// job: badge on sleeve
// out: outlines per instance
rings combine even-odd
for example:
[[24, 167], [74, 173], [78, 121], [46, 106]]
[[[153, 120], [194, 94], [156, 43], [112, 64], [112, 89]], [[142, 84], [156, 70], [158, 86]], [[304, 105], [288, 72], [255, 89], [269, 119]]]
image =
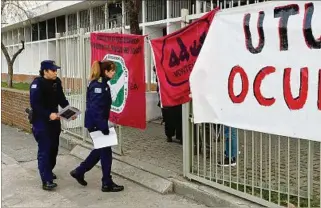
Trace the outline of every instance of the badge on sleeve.
[[36, 89], [37, 88], [37, 84], [32, 84], [31, 87], [32, 89]]
[[96, 93], [102, 93], [102, 89], [100, 88], [95, 88], [94, 91]]

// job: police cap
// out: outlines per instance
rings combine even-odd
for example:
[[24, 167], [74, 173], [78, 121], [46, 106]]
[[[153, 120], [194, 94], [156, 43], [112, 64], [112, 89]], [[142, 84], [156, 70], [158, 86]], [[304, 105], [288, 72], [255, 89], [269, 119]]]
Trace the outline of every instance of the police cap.
[[56, 65], [55, 62], [56, 61], [50, 60], [45, 60], [41, 62], [41, 70], [49, 69], [55, 71], [58, 69], [62, 68], [61, 67]]

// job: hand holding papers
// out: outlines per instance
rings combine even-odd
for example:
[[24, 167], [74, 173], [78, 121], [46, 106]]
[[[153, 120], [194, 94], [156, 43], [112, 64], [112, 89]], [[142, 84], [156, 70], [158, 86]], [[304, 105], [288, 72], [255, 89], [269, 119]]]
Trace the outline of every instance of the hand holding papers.
[[109, 129], [109, 135], [105, 135], [100, 131], [95, 131], [90, 133], [90, 137], [91, 137], [94, 144], [94, 148], [97, 149], [105, 147], [114, 146], [118, 144], [117, 134], [114, 127], [113, 129], [113, 127]]
[[58, 113], [59, 117], [63, 118], [65, 120], [69, 121], [75, 119], [75, 117], [76, 117], [81, 113], [80, 110], [74, 107], [72, 107], [68, 105], [68, 106], [64, 108]]

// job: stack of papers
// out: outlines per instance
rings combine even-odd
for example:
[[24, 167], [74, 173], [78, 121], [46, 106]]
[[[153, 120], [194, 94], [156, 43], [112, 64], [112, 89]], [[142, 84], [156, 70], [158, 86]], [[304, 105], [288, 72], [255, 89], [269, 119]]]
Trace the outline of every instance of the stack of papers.
[[110, 131], [109, 135], [105, 135], [101, 132], [103, 131], [95, 131], [90, 133], [90, 136], [93, 142], [95, 150], [96, 149], [97, 149], [105, 147], [113, 146], [118, 145], [118, 141], [117, 134], [115, 128], [113, 128], [113, 127], [108, 130]]

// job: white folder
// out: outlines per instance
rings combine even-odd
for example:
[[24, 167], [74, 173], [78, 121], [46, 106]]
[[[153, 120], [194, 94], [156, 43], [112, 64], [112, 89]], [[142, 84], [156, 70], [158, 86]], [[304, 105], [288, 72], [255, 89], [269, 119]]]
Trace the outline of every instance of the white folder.
[[90, 133], [90, 136], [94, 144], [94, 148], [97, 149], [105, 147], [113, 146], [118, 145], [118, 141], [117, 134], [114, 127], [113, 129], [113, 127], [109, 129], [109, 135], [105, 135], [101, 132], [103, 131], [95, 131]]

